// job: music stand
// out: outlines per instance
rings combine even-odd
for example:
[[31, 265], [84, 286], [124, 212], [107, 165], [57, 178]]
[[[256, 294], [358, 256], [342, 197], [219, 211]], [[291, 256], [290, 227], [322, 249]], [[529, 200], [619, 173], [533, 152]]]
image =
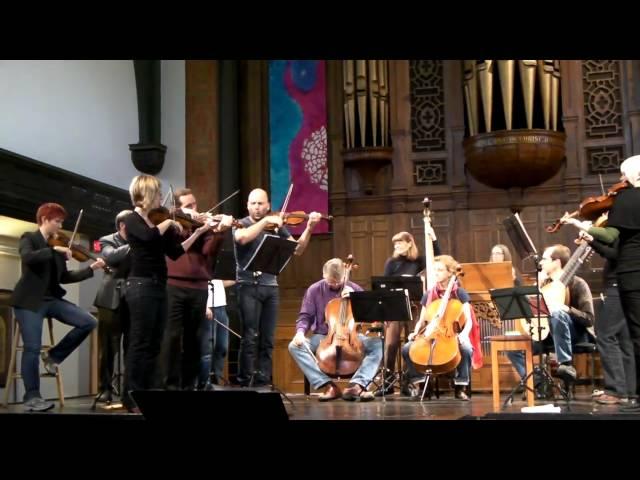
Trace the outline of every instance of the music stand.
[[[537, 251], [520, 218], [519, 214], [516, 213], [503, 221], [506, 231], [520, 258], [524, 260], [530, 257], [534, 259], [536, 271], [536, 298], [535, 307], [537, 311], [538, 331], [538, 338], [542, 338], [542, 324], [541, 320], [542, 298], [542, 293], [540, 292], [539, 275], [542, 269], [540, 263], [540, 256]], [[566, 392], [555, 383], [543, 364], [542, 358], [543, 354], [542, 345], [538, 357], [538, 366], [533, 369], [534, 373], [537, 369], [542, 376], [542, 387], [544, 392], [548, 392], [548, 385], [558, 389], [564, 399], [569, 403], [569, 398]], [[531, 334], [532, 352], [535, 352], [533, 338]], [[512, 400], [513, 393], [506, 400]], [[531, 322], [529, 327], [532, 329]]]
[[274, 275], [278, 275], [286, 266], [290, 260], [297, 246], [297, 242], [282, 238], [278, 236], [266, 234], [262, 239], [255, 252], [246, 265], [240, 267], [241, 269], [251, 271], [255, 274], [268, 273]]
[[[373, 291], [359, 292], [351, 292], [349, 296], [353, 315], [355, 322], [365, 323], [391, 321], [411, 321], [412, 319], [408, 290], [399, 291], [393, 290], [378, 289]], [[383, 327], [381, 336], [382, 356], [382, 364], [385, 365], [385, 355], [384, 350], [385, 340]], [[384, 383], [384, 374], [383, 374], [382, 402], [386, 402]]]
[[[265, 234], [253, 255], [247, 263], [248, 264], [240, 267], [244, 270], [252, 271], [254, 276], [254, 285], [257, 297], [258, 277], [263, 273], [267, 273], [278, 276], [281, 273], [289, 262], [297, 246], [297, 242], [282, 238], [275, 235]], [[272, 390], [276, 390], [288, 400], [293, 406], [293, 403], [284, 392], [274, 386], [271, 378], [270, 380]], [[253, 386], [255, 377], [258, 372], [254, 371], [249, 382], [249, 387]], [[259, 308], [256, 301], [256, 309]], [[258, 312], [253, 312], [256, 316]]]
[[[423, 295], [423, 283], [421, 278], [416, 276], [401, 275], [403, 276], [371, 276], [372, 290], [385, 289], [391, 291], [400, 291], [407, 290], [409, 294], [409, 301], [419, 305]], [[386, 391], [394, 387], [395, 384], [401, 380], [402, 372], [393, 372], [392, 380], [388, 383], [385, 379], [387, 371], [386, 365], [384, 362], [381, 367], [382, 371], [382, 388]], [[382, 330], [383, 341], [386, 330], [383, 325]]]
[[[537, 297], [540, 295], [536, 286], [524, 286], [520, 287], [501, 289], [492, 289], [490, 292], [492, 300], [499, 312], [500, 318], [504, 320], [525, 318], [529, 324], [530, 333], [532, 340], [532, 349], [533, 347], [533, 339], [534, 327], [531, 319], [537, 316], [539, 321], [541, 314], [549, 314], [548, 308], [543, 298], [539, 308], [533, 297]], [[531, 390], [526, 384], [527, 380], [533, 375], [535, 380], [535, 373], [539, 374], [545, 383], [550, 384], [559, 389], [563, 398], [568, 399], [562, 389], [557, 386], [546, 370], [542, 366], [542, 362], [539, 360], [539, 365], [529, 372], [520, 380], [519, 384], [514, 387], [503, 404], [503, 408], [510, 404], [516, 391], [520, 388]], [[542, 348], [539, 355], [542, 356]], [[535, 384], [533, 392], [535, 396]], [[540, 332], [540, 324], [538, 327]]]
[[212, 278], [220, 280], [236, 280], [236, 266], [235, 257], [233, 251], [228, 251], [222, 250], [217, 255]]

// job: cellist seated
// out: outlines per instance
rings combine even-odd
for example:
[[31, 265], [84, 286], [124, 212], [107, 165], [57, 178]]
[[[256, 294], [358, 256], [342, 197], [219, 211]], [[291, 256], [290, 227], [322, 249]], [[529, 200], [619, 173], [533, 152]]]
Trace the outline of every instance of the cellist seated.
[[[469, 384], [471, 367], [480, 368], [482, 355], [479, 340], [479, 328], [471, 307], [469, 294], [461, 287], [455, 281], [449, 298], [459, 300], [462, 304], [462, 314], [464, 318], [464, 325], [461, 331], [457, 334], [457, 338], [461, 359], [455, 370], [454, 382], [455, 390], [455, 398], [467, 401], [469, 397], [465, 391]], [[456, 271], [458, 264], [453, 257], [446, 255], [440, 255], [434, 259], [433, 267], [435, 275], [436, 284], [433, 288], [426, 292], [421, 301], [422, 307], [421, 314], [413, 332], [408, 337], [408, 342], [403, 346], [402, 354], [407, 366], [408, 385], [411, 389], [404, 388], [403, 393], [413, 396], [417, 396], [425, 377], [425, 373], [420, 373], [410, 358], [410, 350], [416, 336], [426, 327], [426, 335], [431, 334], [430, 325], [436, 326], [433, 322], [429, 324], [430, 318], [427, 318], [427, 307], [433, 302], [443, 297], [452, 276]]]
[[[343, 287], [343, 282], [345, 269], [342, 259], [334, 258], [325, 263], [323, 267], [323, 279], [312, 284], [307, 290], [304, 296], [299, 316], [296, 322], [296, 333], [289, 345], [289, 351], [311, 385], [316, 390], [324, 388], [326, 390], [319, 397], [319, 401], [329, 401], [341, 397], [345, 400], [374, 401], [374, 394], [366, 390], [376, 373], [382, 359], [382, 346], [379, 338], [370, 338], [358, 333], [358, 338], [362, 341], [364, 348], [364, 357], [362, 363], [353, 375], [348, 387], [342, 393], [331, 377], [322, 371], [317, 363], [316, 352], [321, 341], [325, 339], [329, 330], [329, 326], [325, 318], [325, 308], [330, 301], [341, 296], [347, 297], [351, 291], [363, 291], [360, 286], [350, 281]], [[311, 337], [306, 337], [307, 332], [311, 332]]]

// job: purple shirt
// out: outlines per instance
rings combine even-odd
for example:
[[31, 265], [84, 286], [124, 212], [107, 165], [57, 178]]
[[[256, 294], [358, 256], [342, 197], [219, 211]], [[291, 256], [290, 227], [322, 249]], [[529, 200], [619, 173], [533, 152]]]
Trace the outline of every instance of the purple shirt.
[[[296, 332], [306, 333], [310, 328], [312, 333], [326, 335], [328, 332], [328, 326], [325, 319], [325, 309], [330, 300], [340, 297], [340, 290], [332, 290], [324, 279], [316, 282], [309, 287], [306, 292], [303, 299], [300, 313], [296, 323]], [[350, 281], [346, 284], [355, 291], [363, 291], [362, 287]]]

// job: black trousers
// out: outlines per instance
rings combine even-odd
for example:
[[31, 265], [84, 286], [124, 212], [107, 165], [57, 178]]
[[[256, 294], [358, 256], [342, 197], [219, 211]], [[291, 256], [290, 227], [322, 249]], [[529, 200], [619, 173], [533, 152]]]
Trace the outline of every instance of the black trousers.
[[633, 343], [630, 336], [628, 324], [624, 314], [617, 286], [608, 286], [605, 292], [606, 297], [599, 315], [596, 316], [595, 327], [597, 337], [596, 342], [600, 354], [604, 377], [604, 383], [607, 393], [622, 397], [634, 396], [636, 389], [636, 372]]
[[250, 382], [252, 375], [254, 376], [254, 383], [258, 385], [270, 383], [272, 374], [272, 359], [279, 301], [279, 292], [278, 287], [246, 284], [241, 284], [237, 286], [239, 311], [243, 329], [239, 353], [239, 367], [237, 379], [242, 386]]
[[202, 337], [206, 331], [206, 306], [208, 293], [206, 289], [197, 289], [178, 287], [168, 284], [168, 318], [161, 349], [159, 369], [161, 373], [160, 383], [167, 389], [190, 389], [195, 388], [200, 369], [202, 353]]
[[123, 346], [124, 364], [126, 361], [126, 354], [128, 347], [129, 317], [129, 309], [125, 299], [122, 298], [119, 306], [116, 310], [112, 310], [98, 307], [98, 316], [99, 320], [98, 327], [99, 363], [99, 373], [100, 391], [112, 390], [112, 383], [114, 371], [114, 362], [116, 354], [120, 352], [120, 345], [122, 339]]
[[630, 336], [633, 347], [636, 369], [636, 395], [640, 394], [639, 388], [640, 386], [640, 325], [640, 290], [625, 290], [620, 287], [620, 298], [624, 314], [626, 318]]
[[157, 375], [156, 367], [167, 317], [167, 293], [165, 281], [151, 278], [137, 277], [128, 277], [126, 284], [126, 298], [130, 312], [130, 323], [129, 342], [125, 368], [125, 391], [122, 399], [125, 407], [130, 408], [134, 405], [129, 395], [129, 391], [150, 389], [158, 386], [155, 380]]

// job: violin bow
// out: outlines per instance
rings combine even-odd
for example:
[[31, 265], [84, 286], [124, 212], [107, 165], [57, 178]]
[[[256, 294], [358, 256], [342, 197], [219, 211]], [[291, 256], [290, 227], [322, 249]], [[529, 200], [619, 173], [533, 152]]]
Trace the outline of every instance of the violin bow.
[[172, 204], [172, 220], [175, 221], [175, 211], [176, 209], [175, 196], [173, 192], [173, 188], [171, 184], [168, 186], [170, 187], [169, 192], [171, 194]]
[[603, 174], [599, 173], [599, 179], [601, 187], [602, 193], [602, 195], [606, 195], [605, 189], [603, 184], [602, 175]]
[[281, 210], [281, 214], [282, 214], [286, 213], [286, 209], [287, 209], [291, 194], [292, 194], [293, 184], [290, 184], [290, 186], [287, 195], [285, 199]]
[[211, 213], [215, 210], [220, 206], [236, 195], [241, 191], [239, 189], [215, 205], [210, 209], [205, 212], [206, 213]]
[[72, 245], [76, 235], [83, 213], [83, 209], [81, 209], [78, 216], [74, 229], [69, 241], [68, 248], [71, 248]]
[[161, 205], [161, 206], [165, 206], [165, 205], [167, 202], [168, 198], [171, 193], [171, 190], [169, 190], [165, 196]]

